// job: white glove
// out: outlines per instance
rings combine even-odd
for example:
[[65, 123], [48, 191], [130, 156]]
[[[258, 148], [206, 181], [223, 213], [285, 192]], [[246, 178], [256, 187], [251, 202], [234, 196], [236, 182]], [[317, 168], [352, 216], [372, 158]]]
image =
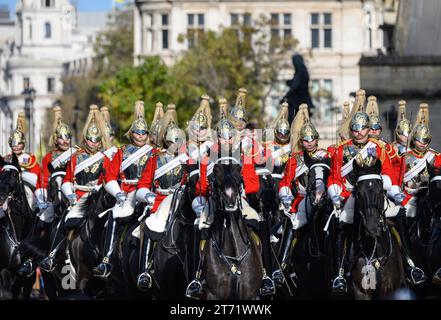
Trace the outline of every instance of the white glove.
[[206, 198], [202, 196], [197, 196], [192, 202], [192, 207], [198, 218], [200, 216], [203, 211], [205, 207], [207, 202]]
[[398, 193], [397, 193], [393, 196], [395, 204], [400, 205], [401, 205], [404, 200], [406, 197], [404, 193], [400, 192]]
[[76, 194], [72, 193], [73, 194], [70, 194], [66, 196], [69, 201], [70, 205], [73, 206], [77, 203], [77, 198]]
[[127, 198], [127, 193], [123, 192], [118, 192], [115, 196], [116, 200], [116, 203], [119, 205], [125, 202]]
[[155, 193], [149, 192], [147, 193], [146, 193], [145, 197], [146, 201], [148, 204], [149, 205], [153, 205], [155, 201], [156, 195]]
[[331, 200], [333, 204], [336, 208], [340, 208], [342, 204], [342, 200], [345, 199], [339, 195], [336, 194], [331, 197]]
[[39, 201], [38, 200], [37, 205], [40, 211], [46, 210], [49, 206], [49, 203], [45, 201]]
[[283, 195], [285, 196], [281, 196], [280, 199], [282, 203], [285, 208], [285, 209], [289, 209], [291, 206], [294, 199], [294, 196], [290, 195]]

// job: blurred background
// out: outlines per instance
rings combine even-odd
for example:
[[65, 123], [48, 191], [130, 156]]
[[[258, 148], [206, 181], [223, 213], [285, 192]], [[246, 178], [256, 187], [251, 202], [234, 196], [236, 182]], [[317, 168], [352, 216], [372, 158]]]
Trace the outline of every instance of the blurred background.
[[44, 154], [52, 121], [51, 107], [62, 105], [65, 119], [79, 136], [90, 104], [109, 107], [119, 142], [131, 123], [134, 102], [141, 99], [146, 103], [147, 120], [152, 121], [155, 102], [176, 103], [182, 128], [196, 109], [201, 95], [207, 93], [212, 99], [212, 110], [217, 112], [219, 98], [224, 97], [233, 104], [238, 87], [248, 88], [247, 106], [252, 121], [263, 127], [277, 115], [281, 99], [288, 91], [287, 81], [293, 78], [295, 71], [291, 58], [294, 54], [302, 54], [309, 73], [309, 92], [314, 106], [312, 118], [321, 135], [323, 147], [336, 142], [343, 101], [353, 101], [356, 89], [363, 88], [368, 95], [377, 95], [384, 130], [383, 137], [388, 140], [396, 124], [396, 113], [399, 99], [407, 100], [408, 117], [414, 121], [420, 102], [429, 102], [431, 118], [432, 148], [441, 149], [440, 131], [441, 114], [438, 110], [441, 104], [441, 0], [285, 0], [263, 1], [229, 0], [186, 1], [148, 0], [0, 0], [0, 155], [8, 152], [7, 140], [20, 111], [25, 111], [29, 127], [27, 148], [39, 155]]

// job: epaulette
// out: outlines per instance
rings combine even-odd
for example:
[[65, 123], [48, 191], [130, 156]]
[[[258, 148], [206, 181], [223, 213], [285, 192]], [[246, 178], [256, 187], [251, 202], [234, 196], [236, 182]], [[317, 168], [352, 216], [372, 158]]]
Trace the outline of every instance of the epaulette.
[[375, 143], [380, 146], [380, 147], [384, 149], [385, 147], [386, 149], [386, 143], [384, 141], [374, 138], [369, 138], [369, 141], [371, 141]]
[[[37, 160], [35, 156], [33, 154], [29, 153], [28, 154], [31, 161], [29, 164], [25, 164], [21, 163], [20, 164], [21, 167], [26, 169], [29, 170], [27, 169], [32, 169], [37, 164]], [[33, 162], [32, 160], [33, 158]]]
[[430, 151], [436, 155], [434, 156], [439, 156], [441, 153], [438, 152], [431, 148], [429, 148], [429, 152]]
[[348, 140], [345, 140], [337, 144], [335, 148], [339, 148], [339, 147], [348, 143], [352, 140], [350, 139], [346, 139]]

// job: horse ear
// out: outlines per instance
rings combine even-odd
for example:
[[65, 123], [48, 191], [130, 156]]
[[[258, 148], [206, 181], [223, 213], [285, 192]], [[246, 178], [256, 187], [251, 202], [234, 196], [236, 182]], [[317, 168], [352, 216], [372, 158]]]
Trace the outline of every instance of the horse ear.
[[12, 153], [12, 164], [19, 169], [20, 169], [20, 167], [17, 155], [14, 153]]
[[435, 175], [435, 167], [430, 163], [426, 160], [426, 166], [430, 177], [436, 176]]
[[373, 166], [373, 169], [376, 174], [381, 174], [382, 168], [382, 162], [378, 159], [377, 159]]
[[303, 157], [306, 167], [310, 168], [309, 167], [313, 164], [311, 163], [313, 162], [308, 152], [303, 152]]
[[0, 156], [0, 167], [4, 167], [6, 164], [2, 156]]
[[223, 173], [224, 171], [222, 165], [218, 164], [215, 164], [213, 169], [213, 173], [217, 183], [219, 186], [221, 183], [221, 181], [223, 177]]
[[358, 175], [359, 170], [360, 172], [360, 167], [355, 159], [354, 160], [353, 162], [352, 160], [353, 170], [356, 175]]
[[236, 176], [241, 176], [242, 167], [238, 164], [234, 164], [232, 167], [232, 171], [231, 169], [233, 175]]

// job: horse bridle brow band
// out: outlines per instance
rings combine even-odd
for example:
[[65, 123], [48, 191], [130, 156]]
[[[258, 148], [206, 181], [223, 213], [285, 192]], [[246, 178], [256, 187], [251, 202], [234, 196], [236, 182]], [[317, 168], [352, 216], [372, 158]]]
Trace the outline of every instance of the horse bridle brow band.
[[308, 169], [310, 170], [314, 168], [315, 167], [324, 167], [330, 170], [330, 166], [326, 164], [322, 163], [318, 163], [313, 165]]
[[437, 176], [433, 177], [430, 181], [431, 182], [441, 180], [441, 176]]
[[368, 175], [363, 175], [358, 178], [357, 183], [361, 181], [368, 180], [372, 180], [374, 179], [378, 180], [382, 180], [382, 179], [381, 175], [375, 174], [366, 174]]
[[16, 171], [19, 172], [19, 169], [12, 165], [5, 165], [3, 168], [3, 170], [6, 170], [11, 169]]

